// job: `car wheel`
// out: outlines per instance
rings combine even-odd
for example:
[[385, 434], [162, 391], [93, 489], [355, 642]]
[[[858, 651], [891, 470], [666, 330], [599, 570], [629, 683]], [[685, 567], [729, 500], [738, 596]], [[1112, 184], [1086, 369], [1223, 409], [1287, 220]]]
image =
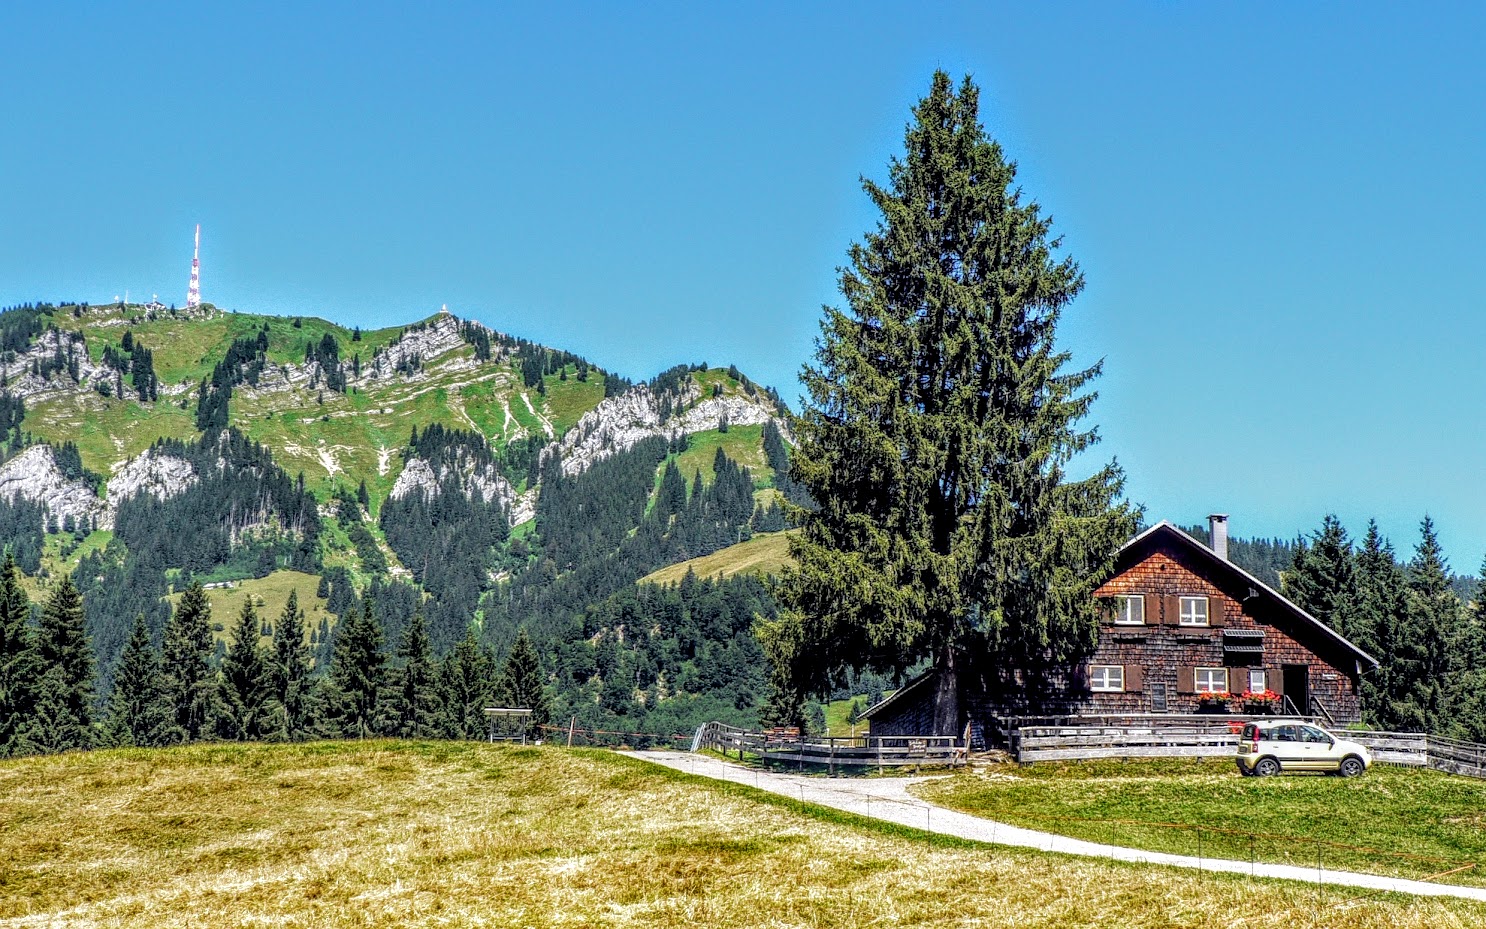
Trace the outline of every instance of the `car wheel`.
[[1269, 777], [1279, 774], [1281, 769], [1279, 763], [1273, 758], [1266, 757], [1258, 761], [1254, 768], [1254, 775], [1261, 777]]
[[1341, 763], [1339, 770], [1339, 774], [1343, 777], [1357, 777], [1364, 773], [1366, 767], [1361, 760], [1355, 756], [1347, 756]]

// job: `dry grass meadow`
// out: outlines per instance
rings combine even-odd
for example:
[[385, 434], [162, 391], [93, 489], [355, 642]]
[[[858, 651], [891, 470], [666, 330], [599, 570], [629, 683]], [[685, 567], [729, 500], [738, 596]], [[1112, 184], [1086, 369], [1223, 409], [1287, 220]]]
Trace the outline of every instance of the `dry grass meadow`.
[[604, 751], [444, 743], [371, 742], [298, 745], [199, 746], [161, 751], [106, 751], [0, 762], [0, 926], [548, 926], [855, 927], [877, 926], [1156, 927], [1219, 926], [1462, 927], [1486, 924], [1486, 906], [1448, 901], [1361, 897], [1339, 890], [1064, 858], [942, 840], [674, 773]]

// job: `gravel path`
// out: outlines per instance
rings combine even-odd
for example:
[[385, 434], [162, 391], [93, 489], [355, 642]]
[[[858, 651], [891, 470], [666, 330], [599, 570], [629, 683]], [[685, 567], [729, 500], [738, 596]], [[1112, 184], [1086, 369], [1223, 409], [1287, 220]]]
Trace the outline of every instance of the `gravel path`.
[[929, 778], [828, 778], [769, 772], [730, 763], [713, 756], [670, 751], [636, 751], [623, 754], [674, 769], [719, 780], [731, 781], [800, 800], [936, 833], [977, 841], [1090, 857], [1327, 884], [1412, 894], [1486, 900], [1486, 888], [1431, 883], [1354, 872], [1188, 856], [1126, 848], [1081, 840], [999, 823], [934, 805], [909, 794], [908, 786]]

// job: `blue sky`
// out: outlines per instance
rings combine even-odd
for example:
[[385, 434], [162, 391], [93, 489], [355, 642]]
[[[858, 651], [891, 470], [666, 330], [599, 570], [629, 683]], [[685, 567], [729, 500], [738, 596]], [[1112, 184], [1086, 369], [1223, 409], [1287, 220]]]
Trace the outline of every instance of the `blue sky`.
[[1061, 336], [1080, 362], [1106, 360], [1093, 417], [1150, 517], [1196, 522], [1215, 509], [1230, 512], [1234, 534], [1293, 536], [1334, 510], [1356, 535], [1374, 515], [1402, 552], [1413, 548], [1421, 516], [1433, 514], [1455, 570], [1475, 572], [1486, 552], [1486, 369], [1477, 361], [1486, 342], [1486, 183], [1486, 16], [1479, 5], [1325, 4], [975, 4], [547, 5], [522, 11], [494, 4], [182, 5], [0, 4], [0, 305], [40, 299], [110, 300], [117, 294], [184, 302], [192, 224], [203, 223], [203, 295], [243, 311], [314, 314], [367, 327], [410, 321], [440, 307], [575, 352], [636, 379], [682, 361], [733, 362], [791, 398], [848, 244], [876, 221], [856, 178], [883, 178], [912, 106], [937, 66], [978, 80], [986, 126], [1020, 164], [1024, 190], [1047, 209], [1089, 283], [1066, 317]]

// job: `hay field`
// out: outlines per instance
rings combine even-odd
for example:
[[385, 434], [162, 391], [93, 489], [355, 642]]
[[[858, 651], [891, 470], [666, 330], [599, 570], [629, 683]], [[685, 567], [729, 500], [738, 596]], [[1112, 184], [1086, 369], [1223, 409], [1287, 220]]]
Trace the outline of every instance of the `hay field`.
[[119, 750], [0, 762], [0, 926], [515, 926], [888, 927], [911, 926], [1125, 927], [1230, 926], [1456, 927], [1486, 923], [1486, 907], [1456, 902], [1376, 898], [1349, 903], [1340, 891], [969, 846], [700, 780], [598, 750], [380, 741], [302, 745], [197, 746], [163, 751]]

